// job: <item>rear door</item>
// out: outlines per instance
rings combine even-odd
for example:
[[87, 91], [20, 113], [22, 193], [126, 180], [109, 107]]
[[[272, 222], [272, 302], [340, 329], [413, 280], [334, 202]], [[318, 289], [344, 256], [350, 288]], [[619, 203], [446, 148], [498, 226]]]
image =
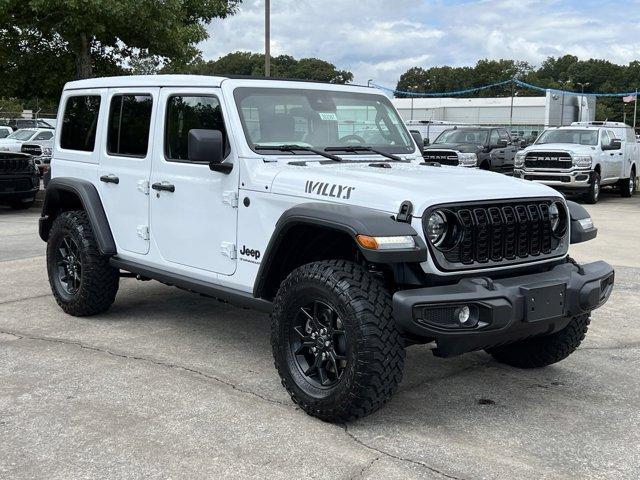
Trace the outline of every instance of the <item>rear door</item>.
[[139, 254], [146, 254], [149, 250], [149, 179], [154, 146], [152, 141], [154, 130], [152, 119], [157, 109], [159, 88], [128, 88], [124, 89], [109, 89], [107, 97], [108, 114], [101, 146], [100, 164], [98, 170], [98, 184], [105, 209], [118, 249]]
[[622, 135], [621, 129], [608, 130], [610, 140], [617, 138], [621, 140], [621, 149], [617, 150], [610, 150], [607, 152], [609, 165], [608, 178], [621, 178], [624, 167], [625, 152], [627, 145], [626, 138]]

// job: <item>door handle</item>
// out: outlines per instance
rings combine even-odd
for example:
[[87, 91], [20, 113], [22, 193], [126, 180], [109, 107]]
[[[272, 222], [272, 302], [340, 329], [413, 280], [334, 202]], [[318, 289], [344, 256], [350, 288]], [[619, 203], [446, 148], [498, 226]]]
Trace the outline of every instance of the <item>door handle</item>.
[[159, 191], [162, 191], [175, 192], [175, 186], [172, 184], [167, 183], [163, 182], [159, 182], [152, 184], [152, 189]]
[[107, 183], [119, 184], [119, 179], [116, 175], [110, 174], [108, 175], [104, 175], [100, 177], [100, 181]]

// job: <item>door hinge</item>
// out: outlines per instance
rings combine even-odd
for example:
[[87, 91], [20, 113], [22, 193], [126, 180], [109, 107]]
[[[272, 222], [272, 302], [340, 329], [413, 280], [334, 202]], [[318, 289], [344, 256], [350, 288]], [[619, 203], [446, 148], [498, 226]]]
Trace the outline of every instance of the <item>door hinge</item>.
[[234, 243], [228, 242], [222, 242], [221, 245], [221, 253], [225, 256], [229, 257], [231, 259], [236, 259], [236, 246]]
[[146, 195], [149, 195], [150, 190], [149, 181], [145, 180], [139, 180], [137, 183], [137, 189]]
[[237, 191], [224, 191], [222, 197], [223, 195], [223, 203], [227, 204], [234, 208], [238, 207], [238, 202], [239, 196]]
[[149, 240], [149, 227], [146, 225], [138, 225], [137, 228], [137, 232], [138, 236], [144, 240]]

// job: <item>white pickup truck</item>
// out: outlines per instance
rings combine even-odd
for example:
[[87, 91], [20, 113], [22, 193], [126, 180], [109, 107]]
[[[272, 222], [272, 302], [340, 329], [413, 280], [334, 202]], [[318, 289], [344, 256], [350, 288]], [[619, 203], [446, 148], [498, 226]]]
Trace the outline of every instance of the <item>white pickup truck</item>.
[[547, 129], [538, 138], [535, 143], [516, 154], [514, 176], [542, 183], [562, 191], [576, 193], [584, 193], [587, 203], [597, 203], [602, 186], [618, 186], [622, 196], [631, 197], [637, 189], [637, 174], [640, 163], [640, 145], [636, 140], [634, 130], [624, 123], [612, 122], [574, 122], [571, 126]]

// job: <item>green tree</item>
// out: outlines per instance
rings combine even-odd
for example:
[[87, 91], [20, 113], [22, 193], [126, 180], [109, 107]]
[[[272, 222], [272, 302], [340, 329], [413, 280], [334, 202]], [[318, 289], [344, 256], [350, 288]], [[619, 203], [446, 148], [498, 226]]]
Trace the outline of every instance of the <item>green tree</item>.
[[[337, 69], [334, 64], [315, 58], [303, 58], [298, 60], [288, 55], [281, 55], [271, 58], [271, 73], [273, 77], [311, 80], [342, 84], [348, 83], [353, 80], [353, 74], [349, 71]], [[237, 51], [226, 55], [214, 60], [204, 61], [199, 59], [187, 65], [169, 65], [164, 71], [210, 75], [229, 75], [264, 76], [264, 54]]]
[[122, 60], [137, 52], [144, 57], [148, 56], [173, 59], [188, 59], [197, 54], [196, 44], [207, 38], [206, 24], [216, 17], [223, 18], [233, 13], [241, 0], [24, 0], [0, 0], [0, 43], [18, 48], [12, 52], [3, 51], [5, 55], [12, 53], [10, 59], [31, 53], [31, 49], [42, 43], [51, 51], [73, 58], [76, 78], [92, 77], [100, 62], [121, 64]]

